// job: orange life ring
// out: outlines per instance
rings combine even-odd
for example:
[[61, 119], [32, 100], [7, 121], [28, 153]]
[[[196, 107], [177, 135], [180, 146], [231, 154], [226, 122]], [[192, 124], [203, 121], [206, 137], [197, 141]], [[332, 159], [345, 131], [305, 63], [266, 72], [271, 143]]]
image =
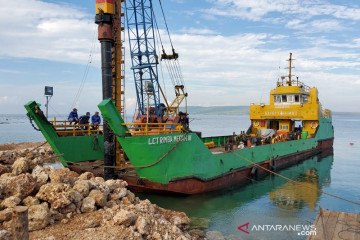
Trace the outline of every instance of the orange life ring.
[[257, 127], [259, 126], [259, 121], [254, 121], [253, 124], [256, 128]]
[[318, 127], [318, 123], [314, 121], [311, 123], [311, 128], [315, 129], [316, 128]]

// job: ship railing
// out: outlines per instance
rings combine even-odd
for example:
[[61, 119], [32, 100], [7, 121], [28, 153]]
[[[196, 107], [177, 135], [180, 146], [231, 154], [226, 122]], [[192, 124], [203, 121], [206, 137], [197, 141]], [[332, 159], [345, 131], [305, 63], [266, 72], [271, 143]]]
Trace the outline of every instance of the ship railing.
[[324, 110], [323, 114], [324, 118], [331, 118], [332, 117], [332, 113], [331, 110], [327, 109], [324, 109]]
[[285, 79], [282, 79], [277, 81], [277, 85], [278, 87], [281, 86], [300, 86], [298, 87], [303, 88], [303, 91], [308, 92], [310, 91], [310, 87], [301, 82], [297, 80], [292, 80], [290, 85], [289, 82], [289, 81]]
[[97, 127], [96, 127], [91, 124], [70, 124], [70, 121], [64, 120], [57, 120], [54, 117], [54, 121], [49, 121], [52, 125], [59, 136], [84, 136], [97, 135], [102, 133], [103, 129], [103, 125], [101, 124], [97, 125]]
[[135, 123], [137, 124], [131, 123], [124, 123], [121, 125], [127, 126], [128, 130], [126, 133], [128, 133], [134, 136], [155, 135], [161, 134], [180, 133], [182, 132], [182, 125], [177, 123]]

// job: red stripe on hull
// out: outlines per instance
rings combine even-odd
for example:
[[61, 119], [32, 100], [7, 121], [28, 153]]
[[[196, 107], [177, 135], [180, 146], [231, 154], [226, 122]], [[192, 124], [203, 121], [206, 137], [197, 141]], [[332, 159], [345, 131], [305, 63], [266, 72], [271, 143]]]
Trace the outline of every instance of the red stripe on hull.
[[[135, 192], [152, 192], [174, 194], [196, 194], [218, 190], [227, 188], [227, 187], [241, 184], [251, 179], [251, 172], [254, 166], [249, 166], [247, 167], [239, 168], [223, 174], [212, 179], [204, 181], [195, 177], [189, 177], [172, 181], [167, 184], [163, 184], [149, 181], [145, 179], [141, 179], [137, 177], [123, 177], [129, 184], [128, 188]], [[298, 152], [278, 158], [276, 160], [276, 170], [278, 170], [292, 166], [310, 157], [322, 153], [324, 157], [332, 154], [333, 139], [326, 139], [328, 140], [319, 141], [317, 148], [311, 149], [306, 151]], [[257, 172], [257, 177], [261, 178], [269, 174], [268, 172], [258, 167]], [[258, 164], [267, 169], [270, 169], [270, 161], [268, 160]]]

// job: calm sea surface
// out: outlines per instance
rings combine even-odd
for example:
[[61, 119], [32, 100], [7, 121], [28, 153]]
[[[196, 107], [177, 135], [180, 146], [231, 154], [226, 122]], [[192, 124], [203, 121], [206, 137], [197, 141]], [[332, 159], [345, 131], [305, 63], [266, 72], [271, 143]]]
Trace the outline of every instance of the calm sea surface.
[[[360, 213], [360, 206], [340, 200], [312, 190], [308, 187], [317, 189], [355, 201], [360, 202], [360, 115], [344, 114], [332, 116], [335, 131], [334, 154], [329, 156], [315, 156], [297, 165], [279, 172], [287, 177], [305, 183], [300, 186], [294, 185], [276, 176], [270, 176], [262, 180], [250, 182], [242, 187], [227, 189], [221, 192], [191, 196], [171, 196], [140, 194], [139, 198], [148, 198], [153, 202], [165, 208], [186, 212], [192, 219], [194, 223], [209, 230], [219, 231], [226, 237], [233, 239], [306, 239], [306, 236], [300, 236], [298, 231], [273, 231], [256, 231], [253, 226], [272, 225], [300, 225], [305, 227], [313, 223], [320, 206], [326, 209], [356, 213]], [[191, 129], [203, 131], [203, 136], [220, 135], [227, 135], [247, 129], [250, 123], [248, 115], [238, 116], [194, 115], [191, 120]], [[25, 115], [0, 115], [0, 144], [12, 142], [32, 142], [45, 140], [40, 133], [34, 130]], [[249, 235], [237, 229], [238, 227], [249, 222]]]

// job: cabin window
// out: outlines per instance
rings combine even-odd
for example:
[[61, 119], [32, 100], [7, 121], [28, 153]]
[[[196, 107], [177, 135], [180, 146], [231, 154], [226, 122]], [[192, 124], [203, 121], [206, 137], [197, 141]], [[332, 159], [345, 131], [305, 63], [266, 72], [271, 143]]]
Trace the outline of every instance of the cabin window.
[[307, 103], [308, 101], [308, 96], [303, 96], [303, 103]]
[[295, 95], [295, 102], [299, 102], [300, 98], [299, 99], [299, 95]]
[[281, 103], [281, 96], [277, 95], [275, 95], [274, 98], [274, 102], [279, 103]]
[[294, 95], [287, 95], [287, 102], [294, 102]]
[[281, 125], [281, 130], [288, 130], [288, 125]]
[[282, 95], [282, 102], [287, 102], [287, 95]]

